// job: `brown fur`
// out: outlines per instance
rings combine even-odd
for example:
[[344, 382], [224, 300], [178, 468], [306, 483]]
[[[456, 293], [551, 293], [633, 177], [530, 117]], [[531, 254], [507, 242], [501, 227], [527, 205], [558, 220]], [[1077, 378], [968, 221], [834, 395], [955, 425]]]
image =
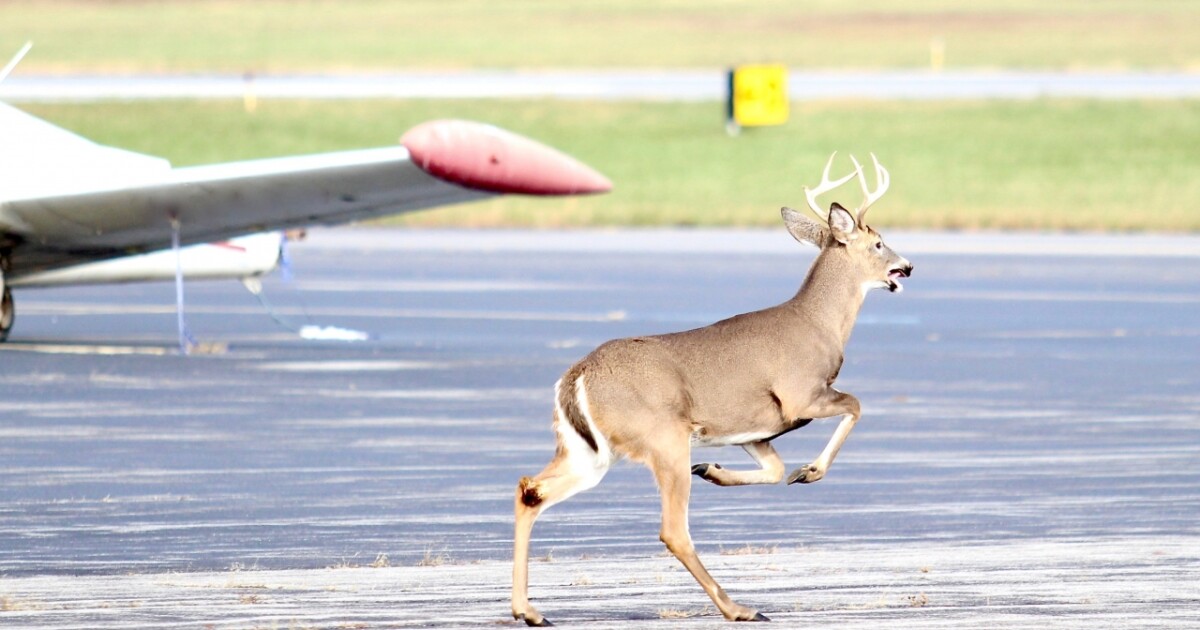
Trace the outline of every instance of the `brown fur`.
[[[534, 522], [544, 509], [600, 482], [614, 455], [644, 463], [653, 473], [663, 501], [660, 539], [701, 585], [727, 620], [766, 620], [759, 612], [734, 602], [705, 569], [697, 555], [688, 530], [687, 511], [692, 474], [722, 486], [775, 483], [784, 479], [786, 468], [769, 440], [817, 419], [840, 415], [839, 426], [818, 458], [792, 472], [788, 483], [813, 483], [823, 478], [860, 415], [858, 399], [831, 387], [843, 365], [843, 352], [869, 287], [899, 287], [893, 276], [906, 277], [912, 267], [841, 206], [834, 205], [824, 226], [785, 208], [782, 214], [792, 236], [822, 248], [797, 294], [783, 303], [685, 332], [614, 340], [604, 343], [569, 369], [559, 383], [557, 422], [566, 422], [585, 441], [591, 453], [570, 452], [583, 449], [559, 424], [560, 436], [554, 458], [538, 476], [520, 480], [515, 508], [512, 614], [530, 625], [544, 625], [545, 619], [528, 601], [529, 540]], [[694, 444], [741, 445], [761, 467], [751, 471], [730, 470], [715, 464], [691, 464], [691, 449]], [[588, 408], [580, 410], [576, 384], [581, 378]], [[811, 198], [830, 186], [827, 165], [824, 185], [805, 194]], [[875, 193], [867, 193], [869, 203], [886, 189], [886, 174]]]

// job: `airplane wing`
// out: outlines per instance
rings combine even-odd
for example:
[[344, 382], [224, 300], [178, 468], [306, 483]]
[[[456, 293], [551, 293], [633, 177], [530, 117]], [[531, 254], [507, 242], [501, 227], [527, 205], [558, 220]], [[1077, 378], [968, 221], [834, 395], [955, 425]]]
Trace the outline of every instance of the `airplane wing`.
[[401, 146], [173, 169], [164, 160], [99, 145], [0, 103], [0, 250], [8, 279], [18, 281], [21, 276], [94, 261], [170, 248], [176, 226], [183, 245], [210, 242], [245, 234], [304, 225], [338, 223], [474, 200], [497, 194], [566, 195], [605, 192], [612, 186], [604, 176], [565, 154], [518, 135], [488, 125], [454, 120], [435, 121], [416, 126], [401, 137]]

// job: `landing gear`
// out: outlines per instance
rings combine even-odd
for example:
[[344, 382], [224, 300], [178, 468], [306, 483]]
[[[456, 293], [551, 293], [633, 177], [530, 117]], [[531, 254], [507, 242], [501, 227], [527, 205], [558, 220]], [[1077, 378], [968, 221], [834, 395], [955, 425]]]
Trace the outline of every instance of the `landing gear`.
[[0, 304], [0, 342], [6, 341], [13, 325], [15, 318], [15, 307], [11, 292], [5, 281], [5, 274], [9, 271], [10, 267], [8, 256], [4, 253], [0, 252], [0, 288], [3, 294]]
[[3, 290], [2, 302], [0, 302], [0, 342], [6, 341], [13, 325], [15, 318], [15, 307], [11, 291], [6, 285]]

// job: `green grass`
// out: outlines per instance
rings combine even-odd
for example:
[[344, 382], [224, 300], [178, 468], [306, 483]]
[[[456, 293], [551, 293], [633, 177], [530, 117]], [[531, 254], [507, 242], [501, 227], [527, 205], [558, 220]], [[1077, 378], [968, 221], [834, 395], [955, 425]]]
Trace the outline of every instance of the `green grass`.
[[1200, 69], [1200, 3], [1190, 0], [891, 0], [755, 0], [700, 0], [555, 2], [543, 0], [407, 0], [403, 2], [308, 0], [47, 1], [0, 1], [0, 50], [14, 50], [29, 38], [38, 44], [21, 69], [28, 72], [260, 72], [482, 68], [677, 67], [720, 67], [749, 61], [775, 61], [797, 68], [924, 68], [930, 66], [930, 45], [935, 39], [945, 43], [947, 68], [1159, 69]]
[[[774, 225], [780, 205], [803, 205], [802, 185], [816, 183], [829, 152], [876, 153], [892, 173], [892, 189], [870, 214], [873, 225], [946, 228], [1021, 228], [1200, 231], [1200, 101], [1073, 101], [897, 103], [834, 102], [794, 104], [792, 122], [783, 127], [749, 130], [737, 139], [725, 136], [720, 104], [594, 103], [547, 101], [380, 101], [266, 101], [254, 115], [244, 113], [240, 102], [158, 102], [32, 105], [25, 109], [104, 143], [167, 157], [179, 165], [393, 144], [407, 127], [431, 118], [458, 117], [491, 122], [569, 151], [613, 178], [616, 191], [600, 197], [544, 200], [513, 197], [409, 216], [405, 223], [487, 226], [676, 225]], [[825, 199], [857, 204], [860, 193], [854, 185]], [[849, 171], [845, 160], [834, 170]]]

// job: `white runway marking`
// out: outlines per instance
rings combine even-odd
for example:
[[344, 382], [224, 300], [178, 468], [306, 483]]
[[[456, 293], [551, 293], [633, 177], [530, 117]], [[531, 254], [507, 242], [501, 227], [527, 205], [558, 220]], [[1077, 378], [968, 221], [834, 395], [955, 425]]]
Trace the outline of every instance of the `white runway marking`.
[[364, 293], [365, 292], [390, 293], [475, 293], [585, 290], [582, 286], [570, 284], [520, 281], [460, 280], [448, 280], [440, 281], [428, 280], [390, 281], [376, 280], [372, 281], [352, 280], [306, 280], [295, 282], [294, 288], [305, 291]]
[[13, 352], [32, 352], [52, 354], [95, 355], [140, 355], [161, 356], [179, 353], [177, 348], [146, 346], [92, 345], [74, 344], [55, 344], [21, 343], [11, 342], [0, 345], [0, 352], [6, 351]]
[[532, 388], [486, 389], [378, 389], [367, 391], [361, 391], [353, 389], [316, 389], [291, 391], [287, 393], [297, 396], [317, 396], [335, 398], [384, 399], [409, 400], [451, 400], [468, 401], [491, 400], [545, 400], [548, 405], [552, 397], [552, 390], [547, 387]]
[[[249, 89], [259, 98], [326, 98], [550, 98], [596, 100], [635, 100], [720, 101], [726, 97], [727, 78], [725, 69], [671, 70], [600, 69], [596, 70], [543, 70], [539, 71], [465, 70], [448, 73], [420, 72], [360, 75], [259, 75], [250, 83], [241, 75], [95, 76], [58, 76], [14, 75], [5, 82], [6, 99], [16, 101], [74, 101], [179, 98], [198, 99], [242, 99]], [[925, 72], [917, 71], [793, 71], [789, 73], [792, 100], [861, 99], [911, 99], [928, 100], [986, 98], [1012, 99], [1057, 98], [1178, 98], [1200, 96], [1200, 77], [1190, 73], [987, 71]]]
[[[313, 228], [307, 240], [295, 245], [295, 249], [334, 250], [369, 250], [440, 253], [469, 252], [484, 254], [527, 252], [589, 254], [599, 253], [698, 254], [717, 256], [728, 254], [772, 254], [794, 256], [807, 251], [782, 230], [762, 228], [733, 229], [725, 228], [619, 228], [599, 230], [500, 230], [432, 229], [426, 230]], [[922, 254], [986, 256], [1110, 258], [1114, 257], [1181, 258], [1200, 258], [1200, 236], [1188, 234], [1060, 234], [1036, 232], [933, 232], [888, 230], [888, 244], [908, 258]], [[919, 282], [924, 272], [919, 260], [913, 282]]]
[[329, 372], [334, 373], [357, 372], [384, 372], [418, 370], [449, 369], [456, 367], [465, 367], [460, 363], [439, 361], [381, 361], [302, 361], [280, 362], [266, 362], [252, 365], [253, 369], [265, 371], [292, 372]]
[[1116, 302], [1146, 304], [1200, 304], [1200, 295], [1184, 294], [1107, 291], [1086, 292], [1076, 291], [988, 291], [962, 289], [951, 292], [941, 291], [928, 291], [911, 297], [915, 299], [943, 301], [948, 300], [969, 300], [1010, 302], [1017, 301], [1062, 302]]
[[[622, 311], [595, 312], [556, 312], [454, 309], [387, 308], [363, 306], [340, 306], [336, 307], [274, 307], [274, 313], [289, 317], [303, 317], [308, 316], [324, 318], [343, 317], [469, 320], [582, 322], [620, 321], [628, 316]], [[173, 304], [142, 304], [31, 302], [22, 302], [22, 315], [66, 316], [87, 317], [133, 315], [173, 315], [176, 311]], [[185, 311], [190, 314], [257, 316], [266, 316], [266, 311], [258, 306], [217, 306], [199, 303], [195, 298]]]

